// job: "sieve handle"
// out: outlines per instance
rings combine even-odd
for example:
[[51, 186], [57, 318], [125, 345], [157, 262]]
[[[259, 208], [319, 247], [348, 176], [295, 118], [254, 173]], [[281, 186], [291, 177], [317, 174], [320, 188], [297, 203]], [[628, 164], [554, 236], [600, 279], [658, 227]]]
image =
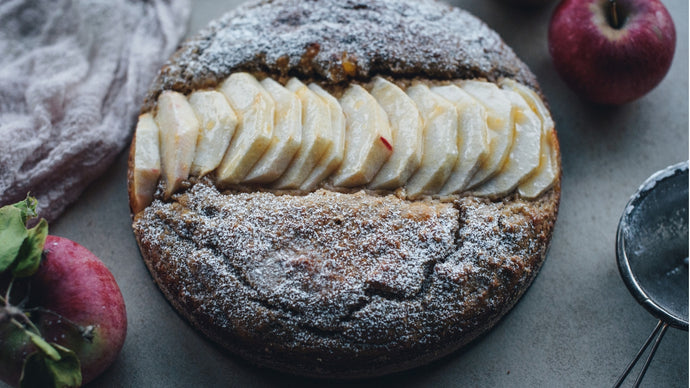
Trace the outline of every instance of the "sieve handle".
[[628, 365], [623, 373], [615, 383], [614, 388], [619, 388], [622, 384], [640, 358], [654, 338], [656, 337], [656, 339], [642, 369], [634, 383], [633, 387], [638, 388], [647, 370], [658, 347], [665, 333], [670, 324], [659, 321], [648, 338], [635, 357]]

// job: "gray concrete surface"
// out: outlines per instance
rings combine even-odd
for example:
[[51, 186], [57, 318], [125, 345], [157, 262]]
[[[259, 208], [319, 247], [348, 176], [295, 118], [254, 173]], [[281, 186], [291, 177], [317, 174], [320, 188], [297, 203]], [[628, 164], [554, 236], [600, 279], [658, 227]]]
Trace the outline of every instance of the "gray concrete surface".
[[[494, 27], [535, 72], [550, 103], [559, 134], [563, 157], [563, 194], [560, 213], [548, 259], [531, 288], [513, 310], [494, 329], [467, 348], [430, 365], [404, 373], [359, 383], [366, 386], [581, 387], [611, 386], [655, 325], [655, 320], [629, 294], [619, 276], [615, 261], [614, 239], [617, 223], [625, 204], [641, 182], [657, 170], [688, 158], [688, 2], [684, 0], [665, 0], [676, 24], [678, 40], [673, 66], [661, 85], [643, 98], [620, 108], [594, 107], [576, 97], [558, 77], [549, 58], [546, 38], [548, 22], [554, 5], [526, 12], [493, 0], [457, 0], [452, 2], [469, 10]], [[110, 267], [121, 286], [127, 305], [129, 329], [124, 349], [113, 367], [93, 383], [92, 387], [321, 386], [323, 382], [303, 379], [254, 367], [209, 343], [177, 315], [154, 284], [141, 259], [130, 228], [126, 189], [126, 158], [124, 154], [52, 228], [52, 233], [72, 238], [95, 252]], [[663, 341], [642, 386], [657, 387], [688, 386], [688, 332], [671, 329]], [[195, 2], [190, 24], [190, 34], [203, 27], [209, 20], [236, 6], [240, 1], [217, 2], [207, 0]]]

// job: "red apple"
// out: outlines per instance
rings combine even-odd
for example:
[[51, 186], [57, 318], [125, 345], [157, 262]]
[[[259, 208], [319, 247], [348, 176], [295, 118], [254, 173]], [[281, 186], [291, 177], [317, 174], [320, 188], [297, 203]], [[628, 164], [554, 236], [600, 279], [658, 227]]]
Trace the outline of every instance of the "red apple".
[[[82, 383], [86, 384], [101, 373], [115, 360], [125, 340], [127, 323], [124, 301], [114, 277], [101, 261], [83, 246], [65, 238], [48, 236], [44, 248], [44, 256], [37, 271], [30, 277], [16, 281], [12, 286], [17, 293], [26, 292], [24, 306], [15, 300], [16, 308], [26, 311], [46, 342], [55, 343], [71, 350], [75, 353], [81, 365]], [[13, 386], [18, 384], [24, 361], [29, 354], [37, 350], [25, 331], [1, 317], [17, 310], [7, 311], [7, 305], [4, 310], [0, 306], [0, 378]], [[4, 294], [7, 287], [3, 285], [0, 289]]]
[[661, 81], [669, 69], [675, 50], [676, 36], [674, 24], [664, 5], [658, 0], [564, 0], [558, 5], [551, 19], [548, 36], [549, 48], [555, 67], [565, 81], [575, 92], [596, 103], [617, 105], [629, 102], [647, 93]]
[[84, 383], [88, 382], [105, 370], [116, 358], [125, 340], [127, 324], [124, 300], [113, 275], [99, 259], [84, 247], [70, 240], [54, 236], [48, 236], [44, 249], [46, 254], [41, 266], [35, 276], [36, 293], [42, 298], [36, 303], [52, 311], [60, 312], [62, 316], [83, 327], [93, 327], [93, 340], [83, 341], [82, 336], [72, 330], [64, 321], [49, 314], [43, 314], [40, 323], [45, 340], [66, 346], [77, 354], [81, 362]]

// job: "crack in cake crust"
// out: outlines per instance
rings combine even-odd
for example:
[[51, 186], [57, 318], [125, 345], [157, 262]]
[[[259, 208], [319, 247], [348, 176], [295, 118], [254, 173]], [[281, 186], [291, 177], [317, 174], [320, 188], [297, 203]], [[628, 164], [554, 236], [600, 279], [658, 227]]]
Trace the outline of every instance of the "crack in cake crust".
[[[436, 213], [414, 203], [387, 200], [362, 194], [346, 195], [323, 191], [303, 197], [242, 194], [225, 196], [203, 181], [169, 204], [157, 203], [146, 211], [155, 212], [167, 229], [182, 240], [191, 241], [193, 251], [207, 250], [216, 252], [228, 261], [224, 264], [234, 269], [241, 268], [239, 280], [269, 304], [294, 312], [294, 306], [303, 306], [301, 315], [322, 330], [331, 330], [335, 320], [324, 320], [324, 316], [338, 318], [343, 313], [338, 310], [358, 303], [367, 293], [399, 295], [406, 298], [418, 293], [424, 281], [424, 265], [432, 258], [448, 256], [455, 248], [453, 238], [457, 225], [457, 212], [451, 204], [438, 204]], [[182, 257], [195, 256], [188, 249], [171, 254]], [[203, 214], [211, 206], [217, 210], [212, 218]], [[334, 294], [342, 297], [333, 299]]]

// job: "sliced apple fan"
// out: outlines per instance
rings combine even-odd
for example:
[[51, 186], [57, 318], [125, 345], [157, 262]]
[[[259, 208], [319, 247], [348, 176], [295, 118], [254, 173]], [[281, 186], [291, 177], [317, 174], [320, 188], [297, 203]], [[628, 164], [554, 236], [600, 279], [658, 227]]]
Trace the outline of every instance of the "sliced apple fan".
[[509, 79], [500, 80], [498, 84], [479, 80], [468, 80], [440, 85], [416, 81], [406, 89], [378, 76], [367, 85], [350, 85], [338, 99], [316, 84], [306, 85], [296, 78], [290, 79], [285, 86], [270, 78], [260, 81], [248, 73], [234, 73], [215, 90], [194, 91], [187, 97], [171, 90], [161, 93], [156, 114], [147, 113], [140, 116], [137, 127], [134, 157], [134, 182], [135, 212], [145, 208], [152, 200], [158, 180], [162, 177], [165, 197], [172, 195], [189, 176], [212, 175], [220, 186], [252, 184], [271, 189], [314, 190], [323, 184], [333, 187], [361, 187], [376, 190], [398, 190], [410, 200], [425, 196], [445, 196], [468, 192], [478, 196], [497, 197], [516, 191], [524, 198], [536, 198], [552, 186], [558, 173], [553, 121], [541, 98], [530, 88]]

